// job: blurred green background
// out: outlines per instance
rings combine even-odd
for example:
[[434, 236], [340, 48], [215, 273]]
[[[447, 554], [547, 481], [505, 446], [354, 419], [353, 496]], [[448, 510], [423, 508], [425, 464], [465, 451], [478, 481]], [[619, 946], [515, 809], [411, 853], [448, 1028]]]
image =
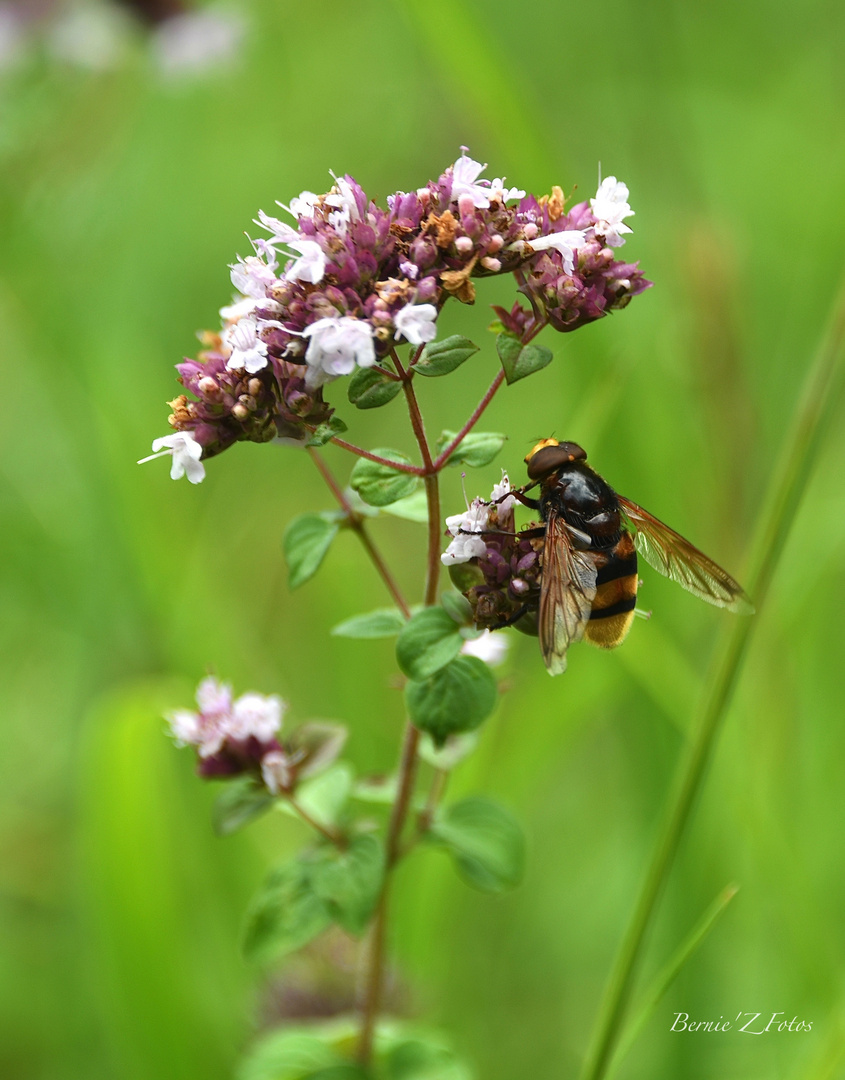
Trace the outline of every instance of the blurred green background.
[[[243, 52], [229, 68], [185, 79], [159, 77], [140, 39], [118, 67], [98, 73], [51, 61], [42, 49], [0, 74], [2, 222], [0, 313], [6, 409], [2, 439], [2, 745], [0, 786], [0, 1075], [18, 1080], [223, 1080], [283, 997], [287, 972], [250, 970], [237, 952], [241, 914], [269, 862], [303, 842], [301, 827], [279, 814], [226, 841], [210, 833], [211, 790], [164, 735], [163, 708], [186, 705], [209, 665], [241, 691], [281, 692], [293, 723], [317, 716], [351, 724], [350, 756], [362, 773], [393, 768], [402, 718], [391, 645], [328, 637], [335, 622], [388, 601], [352, 535], [341, 535], [316, 579], [291, 595], [281, 558], [280, 535], [294, 513], [333, 505], [306, 456], [271, 446], [238, 445], [211, 463], [201, 487], [169, 481], [166, 463], [134, 464], [166, 426], [177, 363], [231, 295], [227, 271], [258, 208], [330, 185], [328, 170], [349, 171], [376, 198], [436, 177], [464, 144], [497, 175], [538, 194], [555, 183], [589, 197], [600, 169], [627, 181], [636, 215], [626, 251], [656, 284], [621, 314], [569, 336], [544, 334], [556, 363], [497, 396], [481, 427], [510, 434], [499, 462], [467, 478], [468, 494], [487, 493], [502, 464], [518, 479], [524, 454], [539, 436], [578, 439], [613, 485], [675, 526], [742, 579], [761, 504], [842, 271], [845, 174], [845, 8], [830, 2], [701, 5], [466, 2], [299, 4], [251, 0]], [[399, 870], [392, 936], [409, 1011], [446, 1028], [484, 1080], [574, 1077], [680, 751], [729, 616], [700, 603], [645, 568], [641, 603], [655, 611], [614, 654], [575, 646], [564, 678], [547, 678], [534, 641], [515, 635], [506, 673], [512, 686], [450, 793], [488, 792], [514, 808], [530, 834], [529, 868], [522, 888], [501, 899], [469, 892], [438, 853], [421, 853]], [[841, 423], [834, 424], [798, 511], [706, 787], [651, 937], [647, 970], [658, 967], [725, 883], [741, 885], [737, 899], [661, 1003], [619, 1074], [622, 1080], [811, 1080], [837, 1076], [845, 1048], [841, 626], [845, 545]], [[419, 388], [429, 430], [458, 427], [495, 373], [488, 302], [511, 302], [508, 282], [486, 284], [475, 307], [447, 311], [445, 330], [473, 335], [484, 351], [448, 380]], [[378, 412], [355, 413], [340, 382], [328, 392], [358, 442], [413, 451], [400, 401]], [[670, 1033], [676, 1011], [704, 1021], [755, 1010], [813, 1022], [812, 1033]], [[423, 528], [383, 517], [372, 528], [409, 595], [420, 596]], [[461, 509], [460, 476], [444, 480], [444, 513]], [[354, 459], [328, 447], [329, 464], [345, 479]]]

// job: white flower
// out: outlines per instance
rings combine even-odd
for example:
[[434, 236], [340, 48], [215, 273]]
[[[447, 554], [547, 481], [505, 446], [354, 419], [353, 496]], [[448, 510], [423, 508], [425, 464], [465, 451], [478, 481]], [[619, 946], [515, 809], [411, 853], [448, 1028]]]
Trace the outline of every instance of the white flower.
[[468, 157], [462, 147], [462, 156], [453, 164], [453, 173], [451, 198], [454, 202], [462, 195], [468, 195], [472, 198], [473, 204], [476, 208], [488, 208], [490, 204], [490, 194], [489, 181], [484, 181], [481, 185], [474, 182], [487, 166], [479, 163]]
[[494, 486], [491, 493], [490, 502], [496, 504], [497, 514], [500, 520], [511, 511], [517, 500], [510, 492], [512, 491], [507, 472], [502, 470], [502, 480]]
[[166, 717], [170, 725], [172, 733], [178, 745], [192, 745], [197, 747], [201, 757], [211, 756], [220, 749], [225, 739], [230, 721], [231, 703], [231, 686], [219, 683], [214, 677], [208, 677], [201, 682], [196, 693], [196, 700], [200, 712], [195, 713], [184, 710], [178, 710]]
[[301, 217], [313, 218], [316, 205], [320, 202], [320, 196], [310, 191], [302, 191], [298, 197], [292, 199], [289, 207], [285, 207], [284, 204], [279, 204], [297, 219]]
[[233, 298], [232, 304], [221, 308], [219, 314], [223, 323], [225, 324], [239, 321], [242, 317], [250, 315], [254, 312], [257, 302], [255, 298], [236, 295]]
[[261, 767], [262, 777], [267, 788], [273, 794], [278, 794], [282, 790], [290, 788], [293, 775], [292, 763], [287, 755], [281, 751], [275, 750], [264, 754], [261, 760]]
[[232, 696], [231, 685], [218, 682], [213, 676], [209, 676], [200, 683], [197, 689], [195, 698], [201, 712], [205, 715], [228, 716], [232, 706]]
[[395, 339], [404, 336], [411, 345], [419, 345], [435, 339], [437, 330], [436, 326], [437, 310], [436, 306], [432, 304], [424, 304], [416, 305], [408, 302], [394, 317], [394, 323], [396, 327]]
[[197, 484], [204, 479], [205, 469], [201, 461], [202, 447], [190, 432], [178, 432], [154, 440], [152, 444], [153, 454], [138, 461], [138, 465], [165, 455], [172, 455], [171, 478], [178, 479], [186, 474], [190, 483]]
[[245, 740], [251, 736], [262, 742], [270, 740], [280, 728], [285, 706], [277, 695], [266, 696], [251, 692], [243, 695], [236, 700], [233, 707], [228, 733], [234, 739]]
[[252, 737], [263, 743], [270, 742], [280, 727], [285, 705], [276, 695], [267, 697], [251, 692], [243, 695], [232, 703], [231, 685], [219, 683], [213, 676], [201, 681], [196, 693], [198, 712], [178, 710], [166, 716], [178, 745], [192, 745], [197, 747], [201, 758], [206, 758], [219, 752], [227, 740], [243, 742]]
[[316, 284], [320, 282], [324, 276], [327, 261], [322, 249], [317, 241], [298, 239], [287, 241], [287, 246], [300, 253], [300, 257], [285, 272], [285, 278], [290, 281], [301, 280]]
[[486, 551], [486, 544], [480, 535], [487, 529], [489, 521], [489, 504], [477, 497], [463, 514], [451, 516], [446, 519], [446, 526], [453, 539], [446, 550], [441, 556], [441, 561], [445, 566], [468, 561], [473, 558], [483, 556]]
[[200, 717], [197, 713], [186, 710], [178, 710], [166, 716], [173, 736], [178, 746], [199, 745], [202, 739]]
[[479, 637], [465, 642], [460, 650], [463, 655], [475, 656], [489, 664], [495, 666], [503, 662], [510, 644], [510, 639], [504, 635], [485, 630]]
[[249, 256], [244, 259], [239, 257], [236, 263], [230, 265], [232, 283], [241, 294], [262, 301], [265, 297], [267, 288], [275, 282], [277, 265], [274, 261], [268, 265], [263, 259], [257, 256]]
[[605, 178], [599, 187], [595, 198], [590, 200], [591, 210], [596, 219], [595, 232], [604, 237], [609, 247], [617, 247], [624, 244], [623, 233], [632, 233], [631, 229], [623, 223], [623, 219], [634, 215], [627, 201], [629, 194], [628, 187], [611, 176]]
[[350, 221], [358, 221], [360, 216], [353, 189], [347, 180], [343, 177], [338, 178], [332, 173], [335, 183], [333, 190], [323, 198], [324, 205], [336, 208], [328, 214], [327, 220], [341, 235], [345, 235]]
[[496, 178], [490, 184], [490, 189], [489, 193], [491, 198], [495, 198], [499, 201], [503, 203], [513, 199], [523, 199], [526, 193], [524, 190], [513, 188], [505, 189], [505, 178]]
[[309, 367], [306, 377], [306, 384], [312, 389], [338, 376], [349, 374], [357, 367], [368, 367], [374, 365], [376, 360], [371, 327], [367, 321], [346, 316], [320, 319], [305, 328], [303, 336], [310, 339], [305, 357]]
[[231, 326], [223, 333], [223, 340], [232, 350], [226, 365], [228, 370], [245, 370], [252, 375], [267, 366], [267, 347], [258, 336], [258, 322], [248, 315]]
[[259, 210], [257, 219], [254, 222], [272, 234], [269, 241], [270, 245], [274, 243], [288, 244], [292, 241], [298, 239], [300, 235], [296, 229], [284, 223], [279, 219], [266, 214], [263, 210]]
[[573, 270], [575, 252], [585, 243], [585, 232], [581, 230], [567, 230], [549, 234], [544, 236], [537, 237], [529, 243], [534, 252], [551, 249], [557, 250], [562, 256], [564, 272], [568, 274]]

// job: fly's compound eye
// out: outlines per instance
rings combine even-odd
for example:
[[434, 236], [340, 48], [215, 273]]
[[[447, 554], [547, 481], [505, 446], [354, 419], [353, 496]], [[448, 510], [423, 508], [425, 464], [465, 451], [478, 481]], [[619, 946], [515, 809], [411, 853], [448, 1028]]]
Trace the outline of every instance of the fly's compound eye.
[[533, 480], [543, 479], [564, 466], [576, 460], [585, 460], [587, 456], [586, 452], [577, 444], [570, 442], [557, 443], [552, 440], [546, 440], [533, 449], [526, 459], [528, 477]]

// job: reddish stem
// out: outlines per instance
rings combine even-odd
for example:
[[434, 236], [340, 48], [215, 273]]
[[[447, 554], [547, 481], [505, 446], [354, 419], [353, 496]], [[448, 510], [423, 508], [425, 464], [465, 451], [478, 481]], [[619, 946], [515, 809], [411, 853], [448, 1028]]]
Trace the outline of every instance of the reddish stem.
[[341, 507], [344, 511], [349, 525], [356, 533], [388, 590], [405, 617], [410, 618], [410, 609], [380, 552], [372, 541], [366, 528], [364, 518], [354, 510], [321, 455], [313, 448], [308, 448], [309, 453], [316, 466]]
[[391, 461], [337, 437], [333, 437], [330, 442], [358, 456], [387, 467], [393, 470], [423, 477], [426, 471], [423, 467]]
[[487, 391], [463, 428], [438, 456], [433, 463], [433, 467], [437, 472], [443, 468], [454, 451], [476, 424], [487, 407], [504, 380], [505, 376], [504, 370], [500, 370]]

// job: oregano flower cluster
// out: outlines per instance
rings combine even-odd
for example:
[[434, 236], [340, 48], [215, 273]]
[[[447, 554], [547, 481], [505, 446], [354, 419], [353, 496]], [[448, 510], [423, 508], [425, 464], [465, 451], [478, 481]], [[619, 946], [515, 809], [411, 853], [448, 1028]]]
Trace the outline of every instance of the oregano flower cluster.
[[391, 357], [397, 345], [423, 346], [436, 339], [438, 316], [448, 298], [474, 303], [478, 278], [515, 273], [519, 292], [530, 306], [517, 302], [510, 312], [497, 309], [504, 329], [516, 336], [539, 321], [568, 332], [622, 308], [650, 285], [635, 264], [619, 261], [614, 254], [631, 230], [624, 220], [632, 216], [626, 185], [608, 176], [593, 198], [568, 208], [560, 186], [540, 198], [504, 184], [504, 179], [480, 180], [484, 168], [465, 151], [440, 177], [415, 191], [390, 194], [382, 207], [350, 175], [339, 176], [325, 195], [305, 191], [282, 207], [289, 221], [260, 210], [254, 224], [261, 233], [250, 240], [252, 252], [231, 264], [231, 279], [238, 293], [221, 311], [221, 328], [203, 334], [204, 351], [176, 366], [185, 392], [171, 402], [170, 426], [182, 436], [158, 439], [154, 451], [174, 456], [174, 474], [198, 483], [205, 473], [200, 463], [239, 441], [307, 443], [334, 413], [323, 397], [324, 386], [359, 369], [375, 368], [396, 374]]

